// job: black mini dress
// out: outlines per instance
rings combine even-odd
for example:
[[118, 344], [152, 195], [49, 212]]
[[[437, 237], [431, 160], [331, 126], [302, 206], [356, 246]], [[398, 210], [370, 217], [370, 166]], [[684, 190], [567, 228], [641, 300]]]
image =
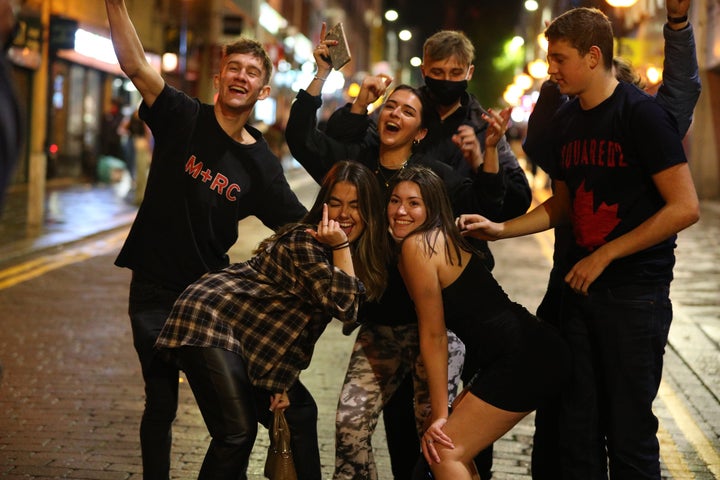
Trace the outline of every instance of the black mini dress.
[[454, 332], [466, 346], [465, 371], [475, 375], [469, 389], [473, 394], [494, 406], [508, 411], [521, 412], [534, 410], [561, 389], [569, 374], [570, 358], [569, 348], [554, 327], [540, 320], [520, 305], [511, 301], [477, 255], [473, 254], [460, 276], [442, 291], [446, 327]]

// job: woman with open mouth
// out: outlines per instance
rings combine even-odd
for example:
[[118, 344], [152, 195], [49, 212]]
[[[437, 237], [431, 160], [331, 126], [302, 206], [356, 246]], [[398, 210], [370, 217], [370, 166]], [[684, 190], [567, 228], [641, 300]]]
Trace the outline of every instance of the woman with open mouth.
[[[335, 162], [348, 159], [356, 160], [373, 170], [382, 190], [387, 193], [388, 184], [409, 165], [423, 165], [435, 172], [444, 182], [456, 212], [481, 211], [494, 218], [500, 215], [505, 189], [495, 147], [505, 129], [508, 112], [496, 113], [487, 119], [496, 135], [489, 135], [484, 161], [473, 179], [461, 176], [440, 159], [416, 152], [414, 147], [426, 136], [425, 119], [426, 109], [419, 92], [409, 85], [397, 85], [376, 110], [378, 143], [363, 137], [367, 127], [367, 115], [358, 115], [358, 135], [348, 131], [348, 142], [332, 138], [317, 127], [317, 111], [322, 104], [321, 88], [332, 68], [328, 60], [328, 41], [322, 41], [313, 52], [319, 70], [307, 88], [299, 92], [291, 109], [286, 129], [286, 140], [293, 156], [318, 182]], [[358, 316], [361, 325], [354, 344], [339, 401], [336, 416], [336, 460], [335, 479], [363, 478], [377, 480], [377, 473], [373, 456], [371, 440], [382, 409], [409, 372], [413, 375], [415, 402], [415, 420], [419, 433], [429, 413], [429, 395], [419, 354], [417, 322], [414, 307], [395, 264], [388, 265], [388, 286], [380, 300], [364, 303]], [[448, 372], [450, 398], [457, 392], [464, 355], [464, 345], [449, 331]], [[365, 77], [355, 103], [370, 105], [381, 99], [387, 91], [392, 79], [384, 75]]]

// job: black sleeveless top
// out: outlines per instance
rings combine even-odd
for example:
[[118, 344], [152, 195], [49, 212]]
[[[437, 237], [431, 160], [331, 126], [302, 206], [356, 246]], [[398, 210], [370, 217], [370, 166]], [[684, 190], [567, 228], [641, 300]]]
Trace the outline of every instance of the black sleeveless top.
[[446, 327], [456, 334], [466, 346], [466, 355], [465, 368], [477, 369], [485, 367], [499, 357], [510, 354], [515, 355], [520, 354], [539, 327], [539, 321], [521, 305], [511, 301], [500, 285], [485, 266], [478, 255], [473, 254], [460, 276], [451, 284], [444, 288], [442, 293]]

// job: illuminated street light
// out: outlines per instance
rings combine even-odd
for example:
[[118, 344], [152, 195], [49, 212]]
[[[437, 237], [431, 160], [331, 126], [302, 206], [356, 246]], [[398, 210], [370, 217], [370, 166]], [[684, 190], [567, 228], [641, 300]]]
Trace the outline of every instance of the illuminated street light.
[[115, 54], [111, 40], [78, 27], [75, 36], [75, 51], [81, 54], [109, 64], [119, 64]]
[[391, 22], [395, 22], [399, 17], [398, 12], [394, 10], [390, 10], [386, 11], [384, 16], [387, 21]]
[[514, 106], [518, 105], [521, 97], [524, 92], [517, 86], [517, 85], [513, 84], [508, 86], [503, 94], [503, 98], [509, 105]]
[[652, 65], [647, 68], [646, 73], [647, 78], [649, 82], [653, 85], [657, 84], [661, 81], [662, 77], [662, 70]]
[[176, 53], [167, 52], [162, 55], [162, 70], [166, 72], [172, 72], [176, 70], [178, 66], [178, 57]]
[[524, 91], [530, 89], [533, 83], [533, 78], [529, 75], [523, 73], [515, 76], [514, 79], [514, 84]]
[[518, 51], [525, 43], [525, 41], [523, 37], [519, 36], [514, 36], [511, 40], [509, 46], [512, 52]]
[[623, 55], [623, 50], [622, 39], [627, 33], [623, 20], [624, 15], [623, 10], [634, 5], [638, 0], [606, 0], [606, 3], [613, 7], [619, 8], [617, 17], [620, 23], [620, 30], [617, 34], [617, 49], [618, 55]]
[[544, 79], [547, 75], [548, 70], [548, 66], [547, 62], [541, 59], [536, 59], [528, 64], [528, 72], [533, 78], [538, 79]]
[[399, 39], [403, 41], [408, 41], [412, 38], [412, 34], [409, 30], [405, 29], [402, 29], [398, 34]]
[[526, 0], [524, 4], [525, 9], [529, 11], [536, 11], [539, 7], [539, 3], [535, 0]]
[[360, 85], [358, 83], [354, 82], [348, 86], [347, 92], [348, 96], [352, 98], [356, 98], [359, 93], [360, 89]]
[[638, 1], [636, 0], [606, 0], [606, 3], [613, 7], [625, 8], [629, 7], [633, 5]]
[[537, 42], [539, 46], [543, 51], [547, 53], [548, 49], [548, 41], [543, 32], [537, 35]]
[[410, 61], [411, 66], [415, 67], [419, 67], [422, 63], [422, 62], [421, 58], [415, 56], [411, 58]]

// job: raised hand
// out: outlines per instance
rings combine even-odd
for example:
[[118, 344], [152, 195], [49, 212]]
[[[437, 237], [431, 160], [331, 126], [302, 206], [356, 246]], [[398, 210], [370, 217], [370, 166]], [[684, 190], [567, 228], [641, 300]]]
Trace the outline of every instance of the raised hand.
[[486, 148], [492, 148], [496, 146], [504, 136], [507, 130], [510, 119], [511, 108], [509, 107], [498, 112], [491, 109], [483, 113], [482, 117], [488, 124], [488, 128], [485, 137], [485, 142]]
[[325, 40], [327, 29], [326, 23], [324, 21], [322, 24], [320, 36], [321, 40], [319, 44], [313, 49], [313, 54], [317, 67], [317, 76], [322, 79], [326, 78], [332, 70], [331, 60], [328, 46], [337, 45], [337, 40]]
[[326, 245], [333, 246], [339, 245], [348, 241], [347, 236], [340, 226], [339, 222], [328, 218], [328, 208], [327, 204], [324, 204], [322, 218], [318, 224], [317, 230], [309, 229], [305, 230], [309, 233], [319, 242]]
[[386, 92], [393, 79], [389, 76], [385, 74], [381, 74], [377, 75], [368, 75], [363, 79], [360, 90], [351, 108], [352, 113], [364, 114], [367, 113], [367, 107], [383, 96]]
[[483, 160], [479, 141], [475, 132], [474, 128], [468, 125], [461, 125], [451, 139], [455, 145], [459, 148], [463, 155], [463, 156], [472, 169], [475, 170], [482, 164]]
[[690, 6], [691, 0], [666, 0], [666, 7], [667, 15], [671, 17], [682, 17], [687, 15]]

